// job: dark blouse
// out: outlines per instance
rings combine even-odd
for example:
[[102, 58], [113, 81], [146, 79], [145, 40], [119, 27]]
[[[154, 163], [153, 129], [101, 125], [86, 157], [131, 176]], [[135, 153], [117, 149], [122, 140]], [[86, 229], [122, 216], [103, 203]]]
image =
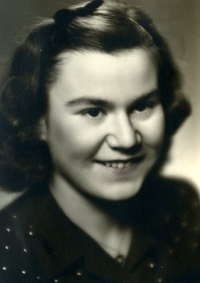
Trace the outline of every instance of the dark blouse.
[[42, 192], [30, 190], [0, 213], [0, 225], [1, 229], [0, 242], [0, 282], [5, 283], [28, 282], [26, 283], [38, 282], [101, 283], [151, 283], [155, 282], [184, 283], [195, 283], [200, 282], [200, 224], [199, 201], [193, 189], [184, 182], [172, 180], [156, 179], [145, 185], [144, 189], [128, 203], [131, 209], [127, 218], [133, 226], [134, 234], [130, 251], [128, 257], [123, 265], [118, 263], [112, 258], [94, 241], [86, 234], [76, 226], [65, 216], [48, 190]]

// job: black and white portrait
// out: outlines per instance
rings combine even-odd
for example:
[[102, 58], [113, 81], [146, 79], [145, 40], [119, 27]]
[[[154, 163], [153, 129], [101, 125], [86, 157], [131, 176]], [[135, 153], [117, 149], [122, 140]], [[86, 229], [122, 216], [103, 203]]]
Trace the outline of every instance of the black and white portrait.
[[200, 283], [200, 210], [199, 193], [200, 187], [199, 166], [200, 149], [199, 142], [200, 130], [199, 107], [200, 103], [199, 62], [200, 3], [196, 1], [138, 0], [49, 1], [43, 0], [8, 2], [2, 1], [1, 24], [0, 69], [1, 81], [0, 104], [0, 257], [0, 283], [25, 282], [114, 283], [151, 283], [155, 282], [178, 283]]

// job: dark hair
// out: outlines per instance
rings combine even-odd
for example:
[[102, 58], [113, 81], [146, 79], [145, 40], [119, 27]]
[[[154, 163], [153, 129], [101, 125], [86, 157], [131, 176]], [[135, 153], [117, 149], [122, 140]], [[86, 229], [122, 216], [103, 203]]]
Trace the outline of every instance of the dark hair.
[[87, 49], [110, 53], [122, 52], [128, 49], [139, 47], [150, 48], [155, 54], [158, 66], [158, 75], [160, 94], [166, 117], [166, 149], [169, 144], [170, 139], [181, 124], [190, 111], [189, 105], [180, 91], [180, 77], [165, 41], [155, 28], [151, 19], [141, 10], [131, 6], [107, 1], [103, 5], [101, 0], [95, 0], [86, 5], [60, 10], [55, 14], [54, 19], [47, 19], [43, 21], [32, 30], [23, 43], [19, 46], [15, 52], [7, 79], [4, 84], [0, 100], [1, 137], [0, 142], [0, 157], [1, 185], [10, 190], [19, 191], [32, 185], [40, 184], [48, 180], [52, 164], [48, 147], [45, 142], [41, 141], [39, 129], [40, 118], [46, 113], [48, 103], [47, 94], [48, 86], [55, 78], [59, 54], [66, 51], [82, 50]]

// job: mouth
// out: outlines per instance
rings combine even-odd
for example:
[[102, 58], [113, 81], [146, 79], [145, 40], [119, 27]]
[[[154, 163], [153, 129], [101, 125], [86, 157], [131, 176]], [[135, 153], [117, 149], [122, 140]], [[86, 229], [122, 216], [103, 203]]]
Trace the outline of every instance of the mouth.
[[144, 158], [144, 156], [138, 156], [140, 157], [136, 157], [126, 160], [119, 160], [103, 161], [95, 160], [95, 162], [100, 164], [106, 167], [116, 169], [123, 169], [128, 168], [132, 166], [134, 164], [140, 163]]

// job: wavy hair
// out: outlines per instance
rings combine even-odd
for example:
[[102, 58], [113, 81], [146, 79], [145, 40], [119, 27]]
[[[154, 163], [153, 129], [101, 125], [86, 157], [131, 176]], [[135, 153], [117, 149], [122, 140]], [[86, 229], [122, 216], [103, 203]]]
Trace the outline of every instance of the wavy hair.
[[39, 123], [41, 118], [45, 115], [48, 105], [48, 87], [54, 81], [57, 74], [56, 69], [59, 62], [59, 53], [72, 51], [91, 50], [110, 53], [122, 52], [126, 50], [139, 47], [152, 49], [155, 54], [158, 67], [158, 81], [161, 99], [166, 119], [166, 126], [165, 149], [167, 149], [170, 139], [190, 112], [190, 107], [180, 90], [181, 88], [180, 75], [172, 59], [170, 51], [163, 37], [159, 34], [150, 18], [141, 10], [131, 6], [108, 1], [95, 0], [87, 4], [60, 10], [56, 13], [52, 19], [46, 19], [42, 21], [32, 29], [24, 41], [16, 50], [13, 57], [8, 75], [3, 85], [0, 100], [0, 126], [1, 130], [0, 145], [0, 184], [8, 190], [17, 191], [47, 182], [52, 170], [51, 157], [46, 143], [41, 140]]

